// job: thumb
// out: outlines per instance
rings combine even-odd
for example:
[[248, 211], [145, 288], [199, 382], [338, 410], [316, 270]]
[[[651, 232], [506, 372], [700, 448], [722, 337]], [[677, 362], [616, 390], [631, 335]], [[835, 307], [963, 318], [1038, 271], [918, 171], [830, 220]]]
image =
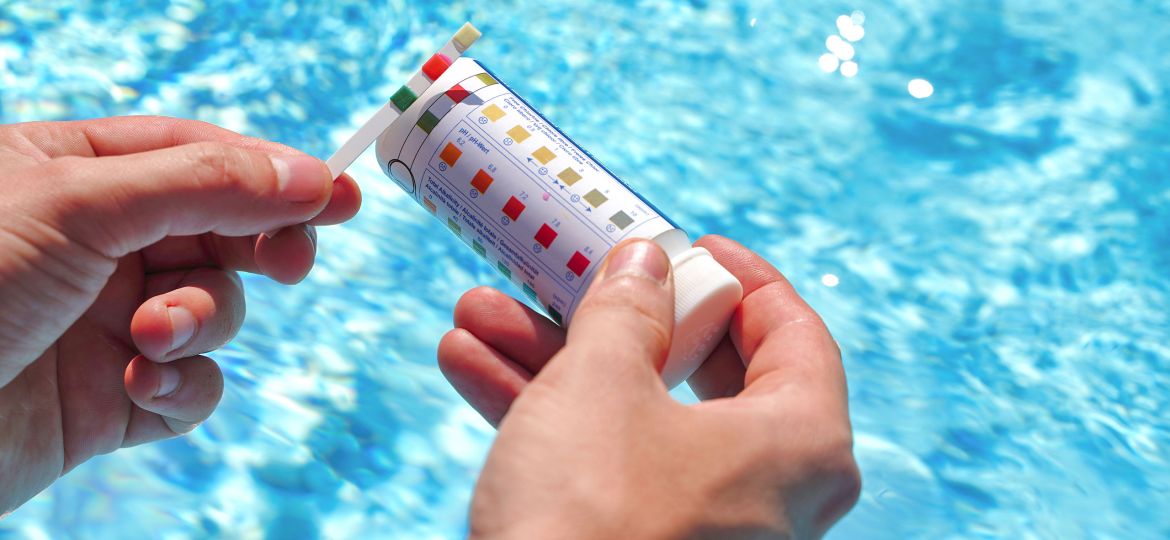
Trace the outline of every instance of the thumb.
[[620, 244], [609, 255], [600, 275], [590, 288], [574, 315], [568, 331], [566, 345], [545, 370], [551, 383], [566, 391], [573, 387], [580, 388], [593, 397], [599, 393], [626, 396], [637, 395], [629, 389], [656, 390], [666, 393], [659, 374], [669, 352], [674, 320], [674, 295], [670, 261], [661, 248], [648, 240], [637, 240]]
[[313, 217], [325, 207], [331, 195], [332, 177], [324, 163], [308, 155], [270, 154], [214, 142], [205, 142], [122, 156], [61, 159], [57, 165], [68, 169], [55, 177], [64, 178], [60, 195], [66, 202], [61, 217], [68, 236], [107, 256], [118, 257], [152, 244], [167, 236], [193, 235], [212, 232], [226, 236], [246, 236], [305, 221]]

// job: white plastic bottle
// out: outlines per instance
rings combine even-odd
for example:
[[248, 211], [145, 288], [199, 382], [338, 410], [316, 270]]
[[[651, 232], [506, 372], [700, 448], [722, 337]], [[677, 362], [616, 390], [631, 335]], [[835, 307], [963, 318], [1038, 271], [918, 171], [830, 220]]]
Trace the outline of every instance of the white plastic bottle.
[[569, 325], [578, 304], [609, 250], [623, 239], [638, 237], [655, 240], [671, 258], [676, 288], [674, 341], [662, 374], [669, 388], [683, 381], [706, 359], [727, 329], [728, 321], [742, 297], [741, 284], [704, 249], [692, 247], [688, 235], [591, 157], [477, 61], [464, 57], [453, 62], [428, 89], [403, 106], [402, 115], [377, 139], [376, 152], [384, 172], [473, 249], [517, 285], [558, 324]]

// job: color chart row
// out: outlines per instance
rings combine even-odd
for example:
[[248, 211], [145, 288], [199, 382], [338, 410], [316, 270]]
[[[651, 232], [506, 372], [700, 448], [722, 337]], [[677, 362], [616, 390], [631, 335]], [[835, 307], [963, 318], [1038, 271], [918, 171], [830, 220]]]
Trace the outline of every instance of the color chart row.
[[[503, 141], [505, 145], [525, 143], [533, 134], [522, 125], [517, 124], [505, 131], [508, 137]], [[531, 158], [543, 166], [548, 164], [558, 157], [556, 153], [542, 144], [529, 154]], [[597, 189], [592, 189], [579, 197], [594, 209], [598, 209], [609, 200], [607, 196]], [[556, 174], [556, 178], [567, 187], [571, 188], [583, 178], [579, 172], [570, 167], [566, 167]], [[509, 115], [496, 104], [490, 104], [479, 112], [492, 123], [500, 122]], [[635, 221], [626, 212], [619, 210], [610, 216], [609, 221], [620, 230], [623, 230]]]
[[[498, 212], [512, 222], [518, 221], [527, 207], [516, 195], [510, 195]], [[486, 195], [494, 182], [494, 178], [488, 172], [481, 168], [468, 180], [468, 184], [480, 195]], [[545, 250], [550, 249], [558, 236], [557, 231], [548, 223], [542, 223], [533, 236], [533, 240]], [[564, 266], [579, 278], [583, 275], [591, 263], [590, 259], [580, 251], [574, 251]], [[464, 153], [452, 142], [448, 142], [440, 153], [440, 159], [446, 164], [449, 169], [453, 169]]]

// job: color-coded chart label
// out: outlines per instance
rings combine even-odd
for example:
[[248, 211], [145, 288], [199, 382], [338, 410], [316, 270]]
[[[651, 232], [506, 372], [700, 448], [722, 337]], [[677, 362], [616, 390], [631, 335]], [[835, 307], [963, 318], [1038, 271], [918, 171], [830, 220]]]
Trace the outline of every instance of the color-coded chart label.
[[400, 96], [410, 107], [378, 141], [377, 152], [385, 172], [506, 278], [516, 283], [528, 298], [540, 304], [555, 322], [570, 317], [608, 250], [627, 237], [652, 238], [675, 227], [479, 65], [466, 57], [445, 65], [442, 58], [431, 57], [421, 72], [428, 78], [435, 74], [438, 80], [419, 96]]

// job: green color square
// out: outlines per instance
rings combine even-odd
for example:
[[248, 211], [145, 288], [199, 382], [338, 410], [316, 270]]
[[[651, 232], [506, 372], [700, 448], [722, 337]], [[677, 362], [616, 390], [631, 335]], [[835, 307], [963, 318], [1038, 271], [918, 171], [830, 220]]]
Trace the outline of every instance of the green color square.
[[426, 111], [418, 121], [416, 125], [421, 129], [428, 134], [430, 134], [439, 121], [439, 118], [434, 115], [430, 111]]
[[595, 208], [596, 208], [608, 200], [606, 196], [599, 191], [595, 189], [593, 189], [582, 198]]
[[451, 217], [449, 216], [447, 224], [451, 231], [457, 235], [461, 235], [461, 228], [459, 224]]
[[624, 229], [628, 226], [633, 223], [633, 219], [627, 214], [623, 211], [619, 211], [610, 218], [610, 221], [620, 229]]
[[486, 251], [484, 246], [477, 240], [473, 240], [472, 245], [473, 249], [482, 257], [486, 257]]
[[510, 280], [512, 276], [511, 270], [501, 261], [497, 263], [497, 268], [501, 274]]
[[485, 86], [489, 86], [494, 85], [499, 83], [495, 79], [486, 73], [481, 73], [477, 75], [478, 79], [483, 82]]
[[394, 93], [391, 98], [391, 102], [401, 111], [405, 111], [416, 101], [417, 97], [411, 89], [406, 86], [402, 86], [399, 90]]
[[551, 306], [547, 306], [548, 312], [550, 316], [555, 323], [559, 325], [563, 325], [563, 319], [561, 314], [554, 308], [550, 305]]
[[531, 298], [531, 299], [536, 300], [538, 295], [536, 293], [526, 282], [523, 286], [523, 292]]

